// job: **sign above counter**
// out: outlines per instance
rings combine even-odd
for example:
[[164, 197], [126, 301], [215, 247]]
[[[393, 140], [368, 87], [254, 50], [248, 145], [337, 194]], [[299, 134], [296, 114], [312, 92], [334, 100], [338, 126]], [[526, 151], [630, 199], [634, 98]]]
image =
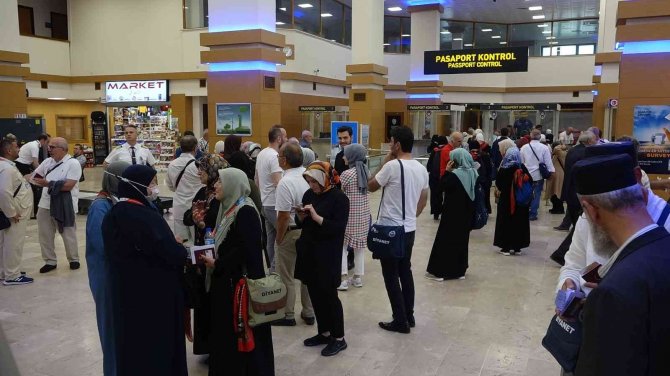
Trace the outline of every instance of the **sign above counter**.
[[157, 102], [169, 102], [168, 80], [149, 80], [147, 81], [110, 81], [105, 83], [105, 102], [110, 103], [124, 103], [129, 102], [134, 103]]
[[511, 47], [507, 48], [480, 49], [460, 50], [424, 51], [424, 74], [428, 75], [437, 74], [461, 74], [484, 73], [523, 72], [528, 72], [528, 47]]
[[334, 112], [336, 111], [336, 107], [334, 106], [299, 106], [299, 111], [302, 112]]
[[482, 110], [507, 111], [560, 111], [560, 104], [554, 103], [538, 103], [534, 104], [487, 104], [475, 105], [469, 108], [474, 108]]

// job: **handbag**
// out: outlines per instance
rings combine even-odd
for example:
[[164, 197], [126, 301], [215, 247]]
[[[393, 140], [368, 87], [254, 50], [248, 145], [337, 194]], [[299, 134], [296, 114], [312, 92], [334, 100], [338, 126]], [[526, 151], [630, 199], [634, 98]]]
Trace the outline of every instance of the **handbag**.
[[382, 225], [378, 223], [380, 211], [384, 201], [385, 188], [382, 192], [382, 196], [378, 213], [377, 222], [371, 225], [367, 239], [367, 244], [369, 249], [373, 254], [373, 258], [377, 259], [394, 258], [403, 258], [405, 255], [405, 232], [404, 228], [405, 212], [404, 170], [402, 162], [399, 160], [401, 175], [402, 209], [403, 224], [399, 226], [394, 226]]
[[562, 368], [568, 372], [572, 372], [576, 369], [578, 355], [580, 350], [582, 339], [582, 323], [580, 318], [574, 321], [568, 322], [563, 320], [556, 315], [554, 315], [547, 330], [546, 334], [542, 341], [543, 346], [557, 361]]
[[[0, 230], [4, 230], [10, 227], [11, 223], [8, 217], [1, 211], [0, 212]], [[23, 184], [21, 183], [17, 188], [13, 194], [13, 198], [15, 198], [19, 192]]]
[[258, 279], [252, 279], [245, 277], [249, 294], [249, 314], [248, 323], [252, 328], [260, 325], [270, 323], [284, 318], [287, 299], [287, 294], [286, 287], [278, 273], [271, 273], [265, 277]]
[[530, 144], [528, 144], [529, 147], [538, 161], [539, 163], [539, 170], [542, 178], [544, 179], [548, 179], [550, 178], [552, 174], [548, 169], [545, 163], [541, 162], [539, 158]]

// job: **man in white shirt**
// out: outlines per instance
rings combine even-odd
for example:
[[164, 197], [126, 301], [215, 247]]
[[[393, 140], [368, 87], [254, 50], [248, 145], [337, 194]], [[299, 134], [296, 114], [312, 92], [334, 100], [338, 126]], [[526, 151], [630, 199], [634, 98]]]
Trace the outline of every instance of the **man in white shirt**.
[[269, 145], [258, 154], [256, 161], [255, 181], [260, 191], [262, 206], [262, 212], [265, 219], [267, 242], [267, 248], [268, 256], [271, 261], [270, 272], [275, 271], [275, 247], [277, 219], [277, 214], [275, 209], [276, 199], [276, 189], [282, 175], [282, 171], [278, 161], [278, 152], [280, 148], [287, 141], [286, 130], [279, 126], [275, 126], [268, 132]]
[[539, 130], [535, 129], [531, 133], [531, 142], [523, 146], [520, 151], [521, 160], [528, 170], [533, 179], [534, 197], [530, 207], [529, 218], [532, 221], [537, 220], [539, 206], [541, 199], [544, 183], [544, 179], [541, 174], [540, 169], [540, 163], [544, 163], [548, 171], [553, 174], [555, 170], [553, 163], [550, 149], [543, 145], [540, 141], [542, 135]]
[[16, 167], [13, 161], [18, 157], [19, 148], [15, 140], [5, 138], [0, 143], [0, 210], [8, 219], [10, 223], [9, 227], [0, 231], [0, 279], [4, 285], [19, 285], [32, 283], [33, 279], [20, 273], [20, 268], [28, 220], [32, 212], [33, 199], [31, 187]]
[[[286, 143], [280, 148], [278, 156], [279, 165], [284, 170], [284, 174], [277, 186], [276, 194], [277, 228], [276, 241], [275, 266], [287, 288], [287, 300], [285, 312], [285, 318], [273, 324], [281, 326], [296, 326], [294, 309], [296, 296], [296, 282], [294, 275], [297, 253], [295, 244], [301, 235], [301, 229], [295, 224], [296, 207], [301, 206], [304, 194], [310, 187], [302, 175], [305, 169], [302, 165], [303, 159], [302, 148], [292, 143]], [[307, 288], [303, 283], [299, 282], [300, 286], [301, 301], [302, 307], [301, 318], [309, 325], [313, 325], [315, 321], [314, 312]]]
[[[379, 326], [385, 330], [403, 333], [410, 333], [410, 327], [415, 327], [414, 310], [414, 284], [411, 268], [411, 256], [415, 238], [416, 226], [416, 219], [422, 212], [427, 202], [429, 189], [427, 170], [422, 164], [412, 158], [411, 154], [413, 145], [414, 137], [410, 128], [403, 126], [392, 128], [391, 133], [391, 151], [385, 158], [380, 169], [368, 180], [368, 188], [371, 193], [384, 188], [384, 199], [382, 203], [378, 223], [384, 225], [398, 225], [402, 223], [405, 230], [405, 256], [401, 259], [392, 258], [380, 260], [386, 288], [390, 301], [393, 313], [393, 322], [379, 322]], [[401, 162], [404, 176], [405, 216], [403, 221], [401, 172]]]
[[[21, 174], [25, 176], [30, 174], [40, 165], [39, 157], [39, 153], [49, 141], [51, 135], [45, 134], [41, 134], [37, 140], [29, 142], [20, 147], [19, 157], [14, 161]], [[33, 192], [33, 211], [31, 219], [34, 219], [37, 213], [39, 200], [41, 196], [42, 190], [41, 188], [31, 184], [31, 188]]]
[[180, 142], [182, 154], [168, 165], [166, 182], [169, 189], [174, 192], [172, 212], [174, 219], [174, 234], [184, 240], [192, 244], [194, 239], [194, 231], [193, 227], [186, 226], [183, 220], [185, 212], [192, 207], [192, 203], [193, 199], [197, 193], [203, 186], [200, 179], [198, 168], [196, 164], [195, 156], [197, 145], [197, 139], [193, 136], [183, 136]]
[[104, 161], [104, 167], [115, 161], [122, 161], [130, 163], [132, 165], [138, 164], [145, 165], [152, 167], [155, 163], [155, 159], [150, 150], [137, 142], [138, 133], [135, 125], [126, 125], [124, 131], [126, 143], [115, 148], [111, 152]]
[[[68, 144], [64, 138], [57, 137], [50, 140], [48, 147], [51, 157], [44, 160], [34, 172], [33, 184], [44, 188], [48, 188], [51, 182], [64, 182], [59, 192], [70, 192], [73, 210], [76, 216], [78, 209], [79, 180], [81, 176], [81, 168], [79, 162], [68, 154]], [[49, 193], [47, 189], [43, 189], [42, 195], [38, 205], [37, 221], [41, 251], [45, 264], [40, 270], [40, 273], [46, 273], [57, 268], [57, 259], [54, 242], [56, 232], [60, 230], [51, 210], [51, 203], [53, 194]], [[70, 269], [75, 270], [80, 268], [76, 230], [76, 225], [62, 228], [61, 236], [63, 240], [67, 257], [70, 264]]]
[[574, 128], [570, 127], [569, 127], [564, 131], [560, 133], [559, 134], [559, 142], [564, 145], [573, 145], [574, 143], [574, 138], [573, 134], [574, 132]]

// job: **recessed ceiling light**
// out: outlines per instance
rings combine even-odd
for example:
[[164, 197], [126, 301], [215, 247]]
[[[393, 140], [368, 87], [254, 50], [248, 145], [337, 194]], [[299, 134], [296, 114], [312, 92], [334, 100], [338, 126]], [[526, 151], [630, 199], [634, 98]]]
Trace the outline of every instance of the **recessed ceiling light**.
[[490, 38], [494, 39], [501, 39], [501, 36], [495, 35]]
[[276, 25], [285, 25], [285, 23], [280, 21], [278, 21], [277, 20]]
[[500, 44], [503, 45], [507, 44], [507, 42], [505, 41], [501, 41]]
[[534, 19], [545, 19], [545, 15], [535, 15], [531, 17]]
[[440, 34], [444, 34], [442, 35], [446, 34], [450, 34], [450, 32], [448, 31], [441, 31]]
[[390, 43], [384, 43], [383, 46], [390, 46]]
[[493, 30], [489, 28], [485, 28], [487, 29], [481, 29], [482, 32], [490, 32]]
[[312, 8], [313, 6], [313, 5], [308, 3], [304, 3], [302, 4], [298, 4], [299, 7], [304, 9], [305, 8]]
[[322, 12], [321, 17], [331, 17], [334, 16], [330, 13], [323, 13]]
[[552, 41], [548, 43], [552, 45], [558, 44], [558, 42], [556, 41]]
[[548, 40], [551, 40], [556, 39], [556, 36], [550, 36], [545, 38]]
[[553, 32], [549, 30], [546, 30], [541, 32], [544, 34], [550, 34]]
[[283, 7], [278, 9], [280, 9], [280, 10], [285, 12], [287, 9], [288, 8]]
[[474, 45], [469, 43], [468, 44], [464, 44], [464, 47], [471, 47]]
[[46, 99], [53, 100], [66, 100], [66, 98], [58, 97], [50, 97]]
[[400, 7], [396, 6], [392, 7], [387, 8], [388, 11], [395, 12], [396, 12], [404, 10]]
[[464, 39], [462, 38], [453, 38], [453, 41], [461, 41]]
[[409, 37], [412, 35], [410, 34], [402, 34], [401, 37]]
[[548, 24], [540, 24], [536, 26], [540, 28], [545, 28], [551, 26]]
[[538, 11], [543, 9], [543, 7], [541, 6], [532, 6], [528, 8], [530, 12], [531, 11]]

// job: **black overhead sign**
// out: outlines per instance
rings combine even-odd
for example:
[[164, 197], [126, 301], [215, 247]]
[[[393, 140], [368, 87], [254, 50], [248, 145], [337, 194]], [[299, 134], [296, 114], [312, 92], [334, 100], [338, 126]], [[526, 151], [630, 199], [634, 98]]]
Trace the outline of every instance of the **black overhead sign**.
[[540, 103], [538, 104], [504, 104], [482, 105], [478, 107], [482, 110], [509, 111], [554, 111], [558, 110], [558, 104], [553, 103], [553, 104]]
[[299, 111], [302, 112], [334, 112], [335, 110], [335, 106], [299, 106]]
[[424, 51], [424, 74], [428, 75], [435, 74], [491, 73], [510, 72], [524, 72], [528, 71], [528, 47], [512, 47], [508, 48], [482, 49], [461, 50]]
[[449, 104], [442, 104], [440, 105], [409, 105], [407, 106], [407, 110], [412, 111], [450, 111], [450, 108], [451, 109]]

